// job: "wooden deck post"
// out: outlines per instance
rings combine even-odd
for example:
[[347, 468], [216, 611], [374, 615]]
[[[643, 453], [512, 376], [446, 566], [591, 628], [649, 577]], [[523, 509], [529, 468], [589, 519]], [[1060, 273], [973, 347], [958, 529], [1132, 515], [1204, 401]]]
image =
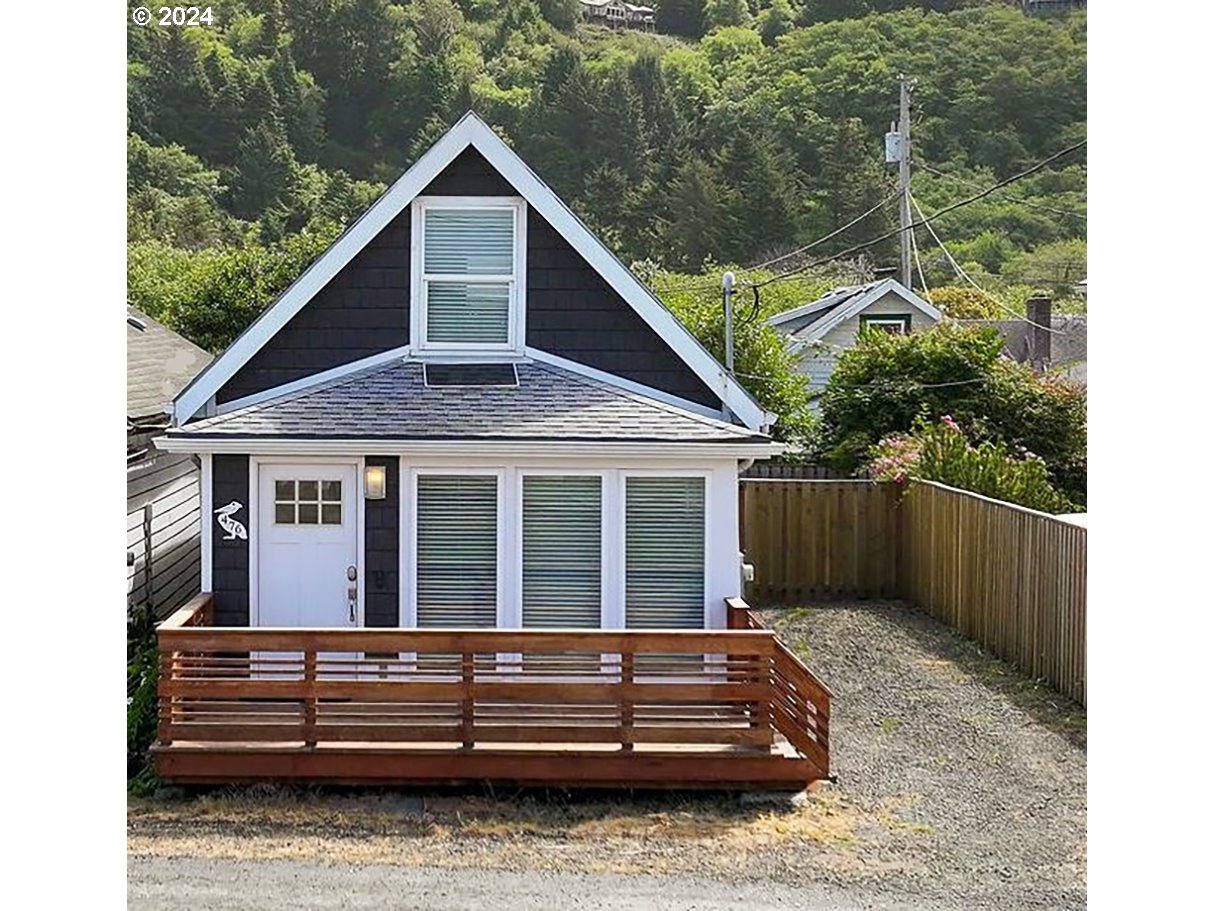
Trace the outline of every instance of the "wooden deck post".
[[165, 691], [173, 676], [173, 666], [175, 653], [161, 648], [159, 653], [158, 674], [158, 724], [157, 735], [159, 743], [167, 745], [173, 743], [172, 728], [174, 705], [174, 697], [165, 695]]
[[314, 748], [317, 744], [317, 653], [315, 649], [309, 648], [304, 651], [304, 669], [305, 697], [303, 707], [303, 724], [302, 731], [305, 747]]
[[633, 751], [634, 725], [634, 704], [629, 692], [635, 680], [635, 655], [631, 652], [626, 652], [621, 655], [621, 691], [620, 700], [621, 750], [627, 752]]
[[474, 688], [475, 684], [474, 665], [474, 653], [464, 652], [461, 658], [461, 715], [462, 745], [465, 750], [471, 750], [475, 742], [474, 726], [475, 714], [475, 707]]

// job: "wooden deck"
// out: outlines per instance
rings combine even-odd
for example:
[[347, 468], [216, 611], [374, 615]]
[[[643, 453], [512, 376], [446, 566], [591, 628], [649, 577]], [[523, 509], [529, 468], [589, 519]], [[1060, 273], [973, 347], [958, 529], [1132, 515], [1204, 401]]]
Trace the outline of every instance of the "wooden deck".
[[488, 781], [532, 785], [652, 787], [797, 788], [829, 774], [829, 691], [769, 630], [761, 629], [742, 603], [730, 604], [730, 631], [457, 630], [211, 628], [209, 595], [201, 595], [158, 628], [161, 659], [159, 742], [153, 747], [158, 775], [183, 784], [278, 780], [332, 783], [450, 784]]

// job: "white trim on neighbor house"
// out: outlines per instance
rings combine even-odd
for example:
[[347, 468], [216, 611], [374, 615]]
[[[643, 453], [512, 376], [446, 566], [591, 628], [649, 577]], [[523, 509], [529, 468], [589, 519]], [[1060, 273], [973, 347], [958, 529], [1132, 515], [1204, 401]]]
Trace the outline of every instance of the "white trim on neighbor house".
[[[356, 628], [365, 627], [365, 596], [366, 582], [365, 559], [365, 459], [361, 456], [353, 458], [329, 457], [316, 457], [300, 455], [285, 458], [249, 456], [249, 488], [248, 497], [249, 627], [260, 626], [258, 603], [259, 586], [260, 494], [260, 465], [309, 464], [353, 466], [355, 471], [354, 514], [356, 545], [355, 565], [358, 577], [358, 591]], [[209, 547], [204, 545], [203, 556], [205, 563], [210, 561]]]
[[768, 419], [767, 413], [668, 310], [481, 119], [470, 111], [429, 149], [282, 294], [236, 341], [207, 367], [174, 400], [174, 417], [179, 426], [192, 418], [239, 369], [321, 290], [329, 281], [467, 147], [474, 147], [565, 240], [588, 262], [697, 375], [748, 428], [759, 430]]
[[[417, 196], [411, 201], [410, 282], [411, 291], [410, 324], [410, 339], [413, 357], [428, 358], [435, 355], [453, 355], [461, 357], [467, 354], [504, 355], [519, 355], [524, 350], [526, 310], [526, 283], [527, 203], [521, 196]], [[510, 210], [513, 214], [513, 267], [510, 275], [427, 274], [424, 269], [425, 215], [429, 209], [455, 209], [459, 208]], [[428, 282], [504, 284], [509, 286], [508, 334], [506, 343], [445, 343], [428, 341]]]
[[164, 451], [223, 454], [248, 454], [260, 456], [381, 455], [408, 455], [424, 457], [458, 457], [482, 454], [519, 457], [572, 456], [589, 455], [650, 458], [662, 460], [709, 459], [719, 458], [748, 459], [765, 458], [781, 454], [787, 450], [786, 444], [776, 442], [724, 443], [626, 442], [575, 441], [558, 439], [529, 441], [489, 440], [425, 440], [409, 441], [374, 439], [316, 439], [198, 438], [171, 439], [163, 436], [156, 439], [156, 446]]
[[910, 305], [928, 316], [935, 322], [943, 316], [939, 310], [894, 279], [885, 279], [876, 283], [867, 291], [841, 305], [827, 316], [818, 322], [794, 334], [798, 350], [821, 339], [836, 326], [850, 318], [857, 315], [886, 294], [892, 292]]

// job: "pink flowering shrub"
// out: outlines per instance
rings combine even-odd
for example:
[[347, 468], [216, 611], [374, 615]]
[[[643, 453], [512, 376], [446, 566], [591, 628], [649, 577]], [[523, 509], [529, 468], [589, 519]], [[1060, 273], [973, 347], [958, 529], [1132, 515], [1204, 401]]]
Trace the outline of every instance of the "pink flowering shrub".
[[866, 473], [876, 480], [905, 484], [912, 479], [931, 480], [1001, 500], [1052, 513], [1075, 512], [1076, 506], [1050, 484], [1047, 466], [1041, 458], [1021, 447], [1011, 449], [1005, 444], [987, 441], [972, 446], [952, 416], [944, 415], [937, 424], [918, 419], [911, 434], [890, 434], [870, 449]]

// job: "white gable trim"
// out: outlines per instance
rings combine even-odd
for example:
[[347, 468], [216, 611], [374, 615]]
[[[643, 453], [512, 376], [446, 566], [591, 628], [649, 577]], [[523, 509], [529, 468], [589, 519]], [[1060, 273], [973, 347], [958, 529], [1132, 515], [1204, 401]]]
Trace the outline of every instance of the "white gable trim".
[[892, 292], [912, 306], [937, 322], [942, 315], [939, 310], [909, 289], [893, 279], [884, 279], [862, 294], [838, 308], [822, 320], [793, 335], [797, 342], [801, 346], [820, 340], [832, 329], [844, 321], [860, 313], [887, 293]]
[[215, 408], [214, 415], [223, 415], [253, 405], [259, 404], [335, 380], [368, 368], [407, 358], [411, 352], [409, 346], [401, 346], [320, 372], [219, 405]]
[[467, 147], [472, 146], [513, 186], [667, 343], [691, 369], [749, 429], [760, 429], [766, 418], [766, 412], [647, 288], [638, 280], [499, 137], [476, 115], [469, 112], [422, 156], [289, 287], [233, 344], [194, 379], [174, 402], [174, 417], [179, 425], [192, 418], [239, 369], [291, 319], [394, 218]]
[[[825, 296], [816, 300], [770, 317], [765, 321], [768, 326], [777, 327], [801, 317], [811, 315], [816, 312], [826, 310], [839, 305], [841, 300], [847, 300], [849, 295], [829, 291]], [[862, 292], [853, 292], [853, 296], [857, 295]]]

